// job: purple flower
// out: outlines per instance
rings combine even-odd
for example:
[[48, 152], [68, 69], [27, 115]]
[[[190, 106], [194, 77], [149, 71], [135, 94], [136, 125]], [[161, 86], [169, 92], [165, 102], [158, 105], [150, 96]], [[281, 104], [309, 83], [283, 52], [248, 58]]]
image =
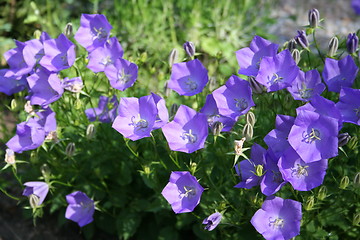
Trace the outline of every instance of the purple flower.
[[360, 15], [360, 0], [352, 0], [351, 3], [351, 5], [355, 13], [355, 14]]
[[359, 39], [356, 34], [357, 33], [349, 33], [348, 37], [347, 38], [346, 44], [347, 50], [349, 54], [352, 54], [357, 51], [357, 50], [359, 43]]
[[119, 115], [115, 119], [111, 126], [125, 137], [130, 139], [134, 141], [146, 137], [150, 137], [150, 134], [153, 129], [158, 111], [154, 100], [151, 94], [147, 96], [144, 96], [138, 99], [133, 97], [127, 98], [121, 98], [119, 109]]
[[39, 63], [48, 70], [53, 72], [57, 72], [70, 67], [74, 64], [75, 60], [75, 46], [64, 34], [60, 34], [58, 38], [54, 39], [45, 40], [43, 44], [44, 46], [44, 55], [41, 59]]
[[15, 39], [16, 48], [11, 49], [4, 53], [4, 57], [10, 67], [10, 69], [14, 72], [16, 77], [20, 77], [32, 71], [33, 66], [29, 66], [26, 62], [24, 58], [23, 52], [24, 48], [27, 44], [16, 40]]
[[206, 225], [204, 229], [210, 231], [211, 231], [216, 228], [219, 223], [220, 223], [222, 218], [222, 214], [218, 212], [215, 212], [203, 220], [203, 224], [207, 224]]
[[358, 71], [358, 68], [355, 63], [352, 57], [349, 55], [340, 60], [333, 59], [329, 58], [326, 58], [325, 63], [324, 69], [322, 73], [323, 79], [327, 86], [329, 91], [340, 92], [341, 87], [352, 87]]
[[204, 147], [205, 141], [208, 135], [207, 119], [206, 115], [202, 113], [198, 113], [194, 110], [184, 105], [181, 105], [178, 110], [172, 122], [168, 123], [161, 128], [163, 132], [171, 150], [184, 152], [191, 153]]
[[16, 76], [14, 71], [9, 69], [1, 69], [0, 72], [0, 92], [10, 95], [17, 93], [25, 89], [28, 85], [25, 76], [18, 77]]
[[80, 191], [76, 191], [66, 196], [66, 199], [69, 205], [68, 206], [66, 210], [65, 217], [68, 219], [78, 223], [79, 226], [82, 227], [92, 222], [93, 220], [93, 215], [95, 211], [95, 208], [94, 201], [91, 199], [84, 193]]
[[283, 177], [286, 181], [290, 182], [294, 189], [300, 191], [308, 191], [316, 187], [320, 186], [323, 182], [324, 178], [326, 174], [327, 165], [327, 159], [323, 159], [315, 162], [305, 163], [295, 151], [291, 147], [286, 151], [285, 151], [282, 157], [280, 157], [278, 165], [281, 173]]
[[197, 205], [199, 204], [201, 196], [204, 190], [202, 186], [198, 182], [195, 177], [190, 174], [189, 172], [185, 171], [176, 171], [171, 173], [170, 177], [169, 182], [162, 191], [162, 194], [167, 201], [168, 201], [172, 208], [175, 213], [179, 213], [192, 212]]
[[207, 114], [208, 124], [211, 129], [213, 128], [215, 122], [219, 122], [223, 123], [224, 128], [223, 126], [222, 132], [226, 132], [230, 131], [235, 123], [235, 120], [229, 117], [226, 117], [219, 114], [219, 111], [214, 98], [212, 94], [210, 94], [206, 97], [206, 101], [203, 107], [200, 111], [202, 113]]
[[169, 114], [165, 104], [165, 100], [158, 95], [154, 93], [151, 93], [152, 96], [156, 105], [158, 113], [157, 112], [156, 120], [153, 127], [153, 130], [160, 128], [166, 124], [168, 123], [169, 118]]
[[59, 99], [62, 95], [64, 91], [63, 87], [59, 78], [56, 73], [52, 73], [47, 70], [43, 68], [38, 68], [36, 72], [29, 76], [27, 79], [29, 85], [30, 93], [30, 97], [31, 105], [37, 105], [46, 106], [55, 101]]
[[98, 107], [96, 108], [90, 108], [85, 110], [85, 113], [89, 121], [92, 122], [98, 119], [100, 122], [104, 123], [108, 123], [113, 122], [117, 115], [118, 101], [116, 96], [113, 96], [110, 100], [108, 97], [104, 96], [100, 96], [99, 98]]
[[62, 87], [66, 90], [76, 93], [81, 92], [82, 88], [84, 87], [83, 82], [81, 78], [82, 77], [78, 77], [72, 78], [71, 79], [67, 77], [66, 76], [62, 82]]
[[34, 118], [37, 122], [44, 130], [46, 135], [53, 131], [56, 131], [57, 125], [55, 115], [56, 115], [50, 107], [48, 107], [46, 108], [40, 109], [40, 110], [36, 112], [36, 114]]
[[299, 68], [292, 57], [290, 52], [286, 49], [279, 53], [273, 57], [264, 57], [260, 63], [260, 66], [258, 74], [255, 80], [267, 87], [268, 92], [276, 91], [290, 86], [297, 76], [299, 72]]
[[105, 70], [104, 71], [106, 75], [109, 80], [111, 86], [116, 89], [123, 91], [128, 88], [132, 86], [135, 82], [137, 78], [138, 74], [138, 66], [135, 64], [124, 59], [120, 58], [120, 59], [115, 60], [114, 64], [113, 64], [106, 66]]
[[327, 116], [321, 115], [315, 112], [302, 110], [298, 112], [298, 113], [293, 126], [290, 131], [288, 138], [290, 144], [301, 158], [307, 163], [314, 162], [323, 159], [327, 159], [338, 155], [338, 120]]
[[47, 195], [49, 190], [49, 186], [47, 183], [43, 182], [34, 181], [32, 182], [27, 182], [23, 184], [26, 186], [22, 194], [24, 196], [29, 196], [33, 194], [37, 196], [39, 199], [40, 200], [36, 203], [39, 207], [43, 202], [45, 199]]
[[98, 47], [102, 46], [105, 44], [109, 37], [112, 27], [109, 23], [104, 15], [98, 14], [82, 14], [80, 22], [80, 26], [74, 37], [77, 42], [82, 46], [89, 52], [91, 52]]
[[249, 111], [251, 107], [255, 105], [252, 99], [252, 94], [250, 86], [248, 81], [242, 79], [234, 75], [228, 79], [225, 85], [213, 91], [213, 98], [215, 99], [217, 107], [220, 114], [224, 116], [229, 117], [235, 120], [240, 116], [245, 114]]
[[240, 69], [238, 73], [249, 76], [257, 76], [260, 64], [262, 58], [268, 56], [275, 56], [277, 52], [279, 46], [269, 41], [258, 36], [255, 36], [250, 44], [250, 47], [243, 48], [237, 51], [236, 52], [236, 56]]
[[261, 209], [258, 210], [251, 219], [251, 223], [258, 232], [263, 235], [264, 238], [268, 240], [272, 239], [281, 240], [285, 240], [290, 239], [300, 234], [300, 223], [302, 216], [301, 203], [290, 199], [284, 199], [277, 197], [272, 196], [267, 198], [262, 205]]
[[287, 88], [287, 89], [291, 94], [295, 100], [308, 101], [315, 95], [319, 95], [324, 91], [325, 87], [325, 86], [321, 81], [320, 75], [318, 71], [315, 69], [304, 73], [304, 72], [300, 70], [298, 75], [295, 79], [291, 86]]
[[89, 55], [89, 62], [87, 66], [89, 69], [96, 73], [99, 72], [103, 72], [108, 65], [114, 64], [115, 60], [121, 58], [123, 55], [123, 50], [121, 46], [116, 37], [112, 37], [102, 46], [100, 46], [93, 50]]
[[360, 100], [359, 102], [360, 96], [360, 89], [356, 89], [348, 88], [345, 87], [341, 89], [340, 94], [339, 102], [336, 104], [337, 110], [338, 108], [342, 116], [343, 121], [355, 124], [360, 125]]
[[201, 92], [207, 83], [208, 81], [208, 72], [206, 69], [198, 59], [195, 59], [187, 62], [177, 63], [172, 64], [172, 70], [170, 79], [167, 86], [181, 95], [192, 96], [196, 94]]

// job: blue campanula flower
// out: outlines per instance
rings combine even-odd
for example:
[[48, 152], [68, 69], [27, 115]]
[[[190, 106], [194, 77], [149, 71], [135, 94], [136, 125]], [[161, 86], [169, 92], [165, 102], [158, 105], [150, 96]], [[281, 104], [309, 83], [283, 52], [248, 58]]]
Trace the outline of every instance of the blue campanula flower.
[[121, 58], [117, 59], [116, 59], [114, 63], [106, 66], [104, 72], [109, 80], [111, 86], [116, 89], [123, 91], [133, 85], [137, 79], [138, 73], [138, 66], [134, 63], [133, 63]]
[[92, 222], [93, 220], [93, 215], [95, 211], [95, 208], [94, 201], [91, 199], [84, 193], [80, 191], [76, 191], [66, 196], [67, 203], [69, 204], [66, 210], [65, 217], [68, 219], [78, 223], [79, 226], [82, 227]]
[[0, 72], [0, 92], [4, 93], [8, 95], [12, 95], [12, 94], [20, 92], [26, 88], [27, 88], [28, 84], [27, 85], [26, 77], [24, 76], [17, 77], [14, 71], [9, 69], [1, 69]]
[[119, 102], [118, 101], [116, 96], [113, 96], [111, 99], [105, 96], [100, 96], [99, 98], [98, 107], [96, 108], [90, 108], [85, 110], [85, 113], [89, 121], [92, 122], [98, 119], [100, 122], [104, 123], [108, 123], [113, 122], [117, 115], [117, 110]]
[[40, 200], [36, 202], [39, 207], [43, 202], [45, 199], [47, 195], [49, 190], [49, 186], [47, 183], [43, 182], [34, 181], [32, 182], [27, 182], [23, 184], [26, 186], [22, 194], [24, 196], [29, 196], [34, 195]]
[[62, 85], [64, 89], [69, 91], [72, 92], [76, 93], [81, 92], [82, 88], [84, 87], [83, 82], [81, 78], [81, 77], [70, 78], [66, 77], [65, 77], [62, 82]]
[[206, 225], [204, 229], [210, 231], [211, 231], [216, 228], [221, 221], [222, 219], [222, 214], [218, 212], [215, 212], [203, 220], [203, 224], [207, 224]]
[[168, 123], [169, 118], [169, 114], [167, 109], [166, 107], [165, 100], [161, 97], [158, 95], [154, 93], [151, 93], [152, 96], [156, 105], [158, 113], [157, 112], [156, 120], [153, 127], [153, 130], [163, 127], [164, 125]]
[[347, 122], [355, 124], [360, 125], [360, 89], [356, 89], [348, 88], [345, 87], [341, 89], [340, 94], [339, 102], [335, 104], [338, 110], [339, 108], [340, 114], [341, 112], [343, 122]]

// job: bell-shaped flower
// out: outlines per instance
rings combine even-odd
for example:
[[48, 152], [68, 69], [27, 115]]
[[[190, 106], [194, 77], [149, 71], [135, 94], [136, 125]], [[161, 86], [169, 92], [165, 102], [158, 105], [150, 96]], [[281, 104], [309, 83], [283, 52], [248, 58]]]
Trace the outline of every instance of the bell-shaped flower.
[[26, 45], [25, 43], [15, 40], [16, 48], [11, 49], [9, 50], [4, 53], [4, 57], [10, 67], [10, 68], [14, 73], [16, 77], [20, 77], [32, 71], [33, 66], [29, 66], [24, 59], [23, 50]]
[[242, 79], [234, 75], [228, 79], [225, 85], [213, 91], [213, 98], [214, 98], [220, 114], [224, 116], [229, 117], [235, 120], [240, 116], [245, 114], [249, 111], [251, 107], [255, 105], [252, 99], [252, 92], [248, 81]]
[[222, 214], [218, 212], [215, 212], [203, 220], [203, 224], [207, 224], [206, 225], [204, 229], [210, 231], [211, 231], [216, 228], [221, 221], [222, 217]]
[[37, 205], [40, 206], [43, 202], [45, 199], [47, 195], [49, 190], [49, 186], [47, 183], [43, 182], [34, 181], [32, 182], [27, 182], [23, 184], [26, 186], [22, 194], [24, 196], [31, 196], [32, 194], [39, 198], [38, 202], [37, 200]]
[[297, 76], [299, 72], [299, 68], [294, 60], [291, 55], [290, 51], [286, 49], [279, 53], [273, 57], [264, 57], [260, 63], [260, 66], [258, 74], [256, 77], [256, 81], [257, 81], [266, 87], [268, 92], [277, 91], [284, 88], [290, 87]]
[[153, 98], [157, 108], [158, 114], [157, 112], [156, 120], [153, 127], [153, 130], [160, 128], [166, 124], [167, 124], [169, 119], [169, 115], [168, 111], [166, 107], [165, 100], [158, 95], [154, 93], [150, 93]]
[[77, 42], [82, 46], [89, 52], [91, 52], [95, 49], [99, 47], [104, 45], [109, 38], [112, 27], [109, 23], [105, 16], [100, 14], [82, 14], [80, 21], [80, 26], [76, 33], [74, 37]]
[[360, 100], [359, 102], [360, 96], [360, 89], [356, 89], [348, 88], [345, 87], [341, 89], [340, 94], [339, 102], [337, 103], [336, 104], [337, 110], [338, 108], [342, 116], [343, 122], [347, 122], [355, 124], [360, 125]]
[[358, 68], [355, 63], [352, 57], [349, 55], [342, 59], [338, 60], [330, 58], [326, 58], [323, 72], [322, 73], [323, 79], [327, 86], [329, 91], [340, 92], [341, 87], [352, 87], [358, 71]]
[[170, 177], [169, 182], [162, 191], [162, 194], [167, 201], [168, 201], [172, 208], [175, 213], [179, 213], [192, 212], [197, 205], [199, 204], [201, 196], [204, 190], [204, 188], [200, 185], [195, 177], [186, 171], [176, 171], [171, 173]]
[[187, 62], [177, 63], [172, 64], [172, 70], [170, 79], [168, 82], [167, 86], [181, 95], [192, 96], [198, 93], [202, 92], [208, 81], [208, 71], [198, 59], [195, 59]]
[[93, 50], [89, 55], [89, 62], [87, 66], [89, 69], [96, 73], [99, 72], [103, 72], [107, 66], [114, 64], [116, 60], [122, 57], [123, 55], [123, 50], [121, 46], [116, 37], [112, 37], [102, 46], [100, 46]]
[[95, 208], [94, 201], [91, 199], [84, 193], [80, 191], [77, 191], [70, 194], [66, 195], [66, 199], [68, 204], [69, 204], [66, 210], [65, 217], [66, 218], [75, 222], [77, 222], [80, 227], [82, 227], [92, 222], [93, 220], [93, 215], [95, 211]]
[[85, 110], [85, 113], [89, 121], [92, 122], [98, 120], [103, 123], [108, 123], [113, 122], [117, 115], [117, 110], [119, 103], [116, 96], [113, 96], [111, 99], [105, 96], [100, 96], [99, 98], [98, 107], [96, 108], [90, 108]]
[[106, 66], [104, 72], [109, 80], [111, 86], [116, 89], [123, 91], [133, 85], [137, 79], [138, 73], [138, 66], [134, 63], [133, 63], [121, 58], [115, 60], [114, 64], [113, 64]]
[[134, 141], [146, 137], [150, 137], [150, 134], [153, 129], [158, 111], [154, 100], [151, 94], [147, 96], [144, 96], [138, 99], [133, 97], [125, 98], [121, 98], [118, 112], [119, 113], [111, 126], [125, 137], [130, 139]]
[[321, 81], [320, 75], [318, 71], [314, 69], [307, 72], [304, 72], [300, 70], [298, 75], [292, 83], [291, 87], [286, 88], [291, 94], [295, 100], [299, 100], [307, 102], [307, 101], [311, 100], [313, 96], [318, 95], [319, 95], [325, 90], [325, 86]]
[[300, 224], [302, 217], [302, 211], [300, 202], [289, 199], [283, 199], [279, 197], [271, 196], [266, 199], [263, 203], [261, 208], [255, 213], [251, 220], [251, 223], [258, 232], [267, 240], [287, 240], [292, 238], [300, 234]]
[[237, 51], [236, 52], [236, 56], [240, 69], [238, 73], [248, 76], [257, 76], [261, 60], [263, 57], [270, 56], [272, 57], [276, 55], [279, 45], [271, 42], [258, 36], [254, 36], [250, 44], [250, 47], [243, 48]]
[[7, 95], [11, 95], [20, 92], [26, 88], [27, 88], [28, 84], [27, 85], [26, 77], [24, 76], [17, 77], [14, 71], [9, 69], [1, 69], [0, 72], [0, 92], [4, 93]]
[[182, 104], [178, 109], [176, 114], [173, 120], [162, 127], [163, 132], [171, 150], [175, 151], [179, 151], [187, 153], [191, 153], [204, 147], [205, 141], [208, 135], [207, 116], [202, 113], [198, 113], [194, 110]]

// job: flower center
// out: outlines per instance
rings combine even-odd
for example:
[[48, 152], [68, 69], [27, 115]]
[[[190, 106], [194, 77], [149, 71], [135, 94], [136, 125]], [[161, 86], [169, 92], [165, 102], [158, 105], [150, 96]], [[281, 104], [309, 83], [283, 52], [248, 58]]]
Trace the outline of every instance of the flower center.
[[247, 101], [243, 98], [239, 98], [241, 99], [234, 99], [235, 103], [235, 107], [240, 111], [241, 111], [245, 110], [248, 106], [248, 105]]
[[130, 125], [133, 125], [135, 130], [143, 130], [143, 131], [148, 127], [148, 123], [147, 120], [140, 118], [140, 114], [138, 115], [139, 121], [138, 119], [137, 121], [135, 116], [132, 116]]
[[194, 91], [193, 90], [197, 89], [198, 85], [197, 83], [190, 78], [189, 77], [185, 83], [188, 87], [190, 90], [190, 91]]
[[130, 80], [131, 74], [126, 74], [124, 69], [123, 68], [119, 71], [118, 72], [118, 76], [117, 74], [118, 80], [116, 81], [118, 81], [125, 84], [126, 83]]
[[283, 77], [281, 77], [276, 73], [274, 73], [272, 78], [271, 78], [270, 82], [271, 86], [273, 84], [279, 83], [277, 82], [282, 82]]
[[181, 193], [181, 197], [188, 197], [190, 198], [196, 195], [196, 189], [193, 187], [188, 186], [184, 186], [185, 193]]
[[208, 116], [207, 121], [210, 126], [214, 125], [212, 124], [216, 122], [217, 122], [220, 116], [219, 114], [216, 114]]
[[102, 59], [99, 63], [106, 66], [113, 63], [113, 62], [110, 56], [106, 56], [106, 57]]
[[307, 88], [305, 84], [303, 82], [302, 87], [298, 87], [298, 92], [301, 98], [306, 99], [310, 98], [311, 97], [313, 93], [313, 89], [311, 88]]
[[197, 141], [197, 137], [194, 133], [193, 135], [191, 128], [189, 131], [190, 132], [184, 132], [182, 136], [183, 139], [188, 141], [190, 143], [195, 143]]
[[101, 39], [99, 40], [106, 38], [107, 38], [108, 32], [104, 29], [101, 27], [99, 29], [95, 28], [93, 29], [95, 33], [93, 39], [93, 40], [97, 39]]
[[275, 229], [283, 228], [285, 223], [284, 219], [280, 218], [276, 218], [275, 220], [272, 220], [270, 216], [269, 221], [269, 226], [271, 226]]
[[68, 65], [67, 60], [67, 55], [65, 52], [60, 58], [62, 62], [63, 66], [67, 66]]
[[296, 167], [291, 168], [292, 172], [292, 176], [294, 175], [298, 178], [302, 177], [303, 176], [308, 176], [308, 172], [307, 168], [310, 167], [306, 165], [304, 166], [303, 166], [299, 164], [298, 163]]
[[310, 133], [304, 134], [305, 132], [303, 134], [303, 139], [304, 137], [303, 141], [306, 143], [310, 143], [310, 144], [316, 141], [317, 140], [321, 140], [320, 135], [320, 134], [319, 130], [312, 128]]

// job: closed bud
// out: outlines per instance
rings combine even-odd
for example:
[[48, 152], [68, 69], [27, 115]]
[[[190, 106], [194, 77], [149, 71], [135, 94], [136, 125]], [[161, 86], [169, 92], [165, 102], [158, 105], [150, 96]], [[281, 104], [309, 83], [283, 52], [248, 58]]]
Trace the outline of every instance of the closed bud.
[[306, 201], [305, 205], [304, 209], [305, 207], [305, 210], [309, 211], [313, 209], [315, 201], [314, 196], [309, 196]]
[[79, 99], [76, 99], [74, 103], [74, 107], [76, 110], [80, 110], [82, 107], [82, 103], [81, 99], [77, 98]]
[[356, 33], [350, 33], [348, 36], [346, 43], [348, 53], [351, 54], [355, 53], [357, 50], [359, 42], [359, 38], [357, 37]]
[[89, 140], [93, 139], [95, 135], [96, 131], [95, 129], [95, 125], [93, 124], [89, 124], [86, 130], [86, 138]]
[[39, 207], [39, 204], [40, 198], [34, 194], [31, 194], [29, 197], [29, 203], [31, 207], [31, 208], [35, 209]]
[[308, 14], [309, 24], [311, 28], [317, 28], [319, 24], [320, 16], [319, 12], [318, 10], [314, 8], [314, 9], [309, 10]]
[[10, 149], [6, 149], [5, 157], [5, 161], [7, 164], [14, 165], [16, 163], [15, 159], [15, 155], [14, 151]]
[[171, 91], [170, 87], [169, 89], [168, 86], [168, 81], [166, 81], [164, 85], [164, 92], [167, 97], [170, 95]]
[[185, 51], [190, 58], [194, 58], [193, 57], [195, 54], [195, 47], [194, 43], [193, 43], [189, 41], [187, 43], [186, 41], [183, 45], [183, 47]]
[[249, 111], [246, 115], [246, 123], [250, 124], [250, 125], [254, 126], [256, 121], [256, 118], [253, 112]]
[[72, 142], [68, 144], [65, 150], [66, 155], [69, 157], [70, 157], [74, 156], [76, 148], [75, 147], [75, 143]]
[[299, 44], [302, 48], [307, 49], [308, 49], [309, 44], [305, 31], [301, 30], [302, 31], [297, 30], [298, 34], [294, 39], [296, 40], [297, 44]]
[[47, 164], [43, 164], [40, 168], [40, 170], [46, 182], [47, 180], [48, 182], [49, 177], [50, 179], [51, 172], [49, 166]]
[[339, 187], [341, 189], [346, 189], [348, 186], [350, 181], [348, 176], [345, 176], [341, 179]]
[[300, 55], [300, 51], [298, 49], [294, 49], [291, 53], [292, 57], [296, 63], [297, 64], [298, 64], [301, 58]]
[[195, 162], [191, 162], [190, 165], [190, 173], [191, 171], [192, 175], [196, 175], [195, 174], [197, 170], [197, 163]]
[[263, 176], [264, 172], [263, 173], [264, 168], [263, 165], [256, 165], [256, 170], [255, 175], [260, 177]]
[[347, 144], [351, 138], [351, 136], [346, 132], [347, 133], [342, 133], [338, 135], [338, 146], [341, 147]]
[[41, 31], [37, 29], [37, 30], [34, 31], [33, 35], [35, 39], [40, 39], [40, 38], [42, 34], [42, 32]]
[[73, 35], [73, 28], [72, 23], [67, 23], [64, 30], [64, 34], [67, 38], [71, 38]]
[[175, 47], [171, 52], [169, 56], [169, 66], [172, 67], [172, 65], [178, 61], [178, 51]]
[[358, 172], [355, 176], [353, 182], [355, 187], [360, 188], [360, 172]]
[[218, 86], [217, 82], [216, 77], [210, 77], [209, 80], [209, 88], [210, 92], [211, 92], [217, 88]]
[[170, 109], [170, 117], [174, 117], [179, 107], [179, 105], [175, 103], [173, 104], [172, 105]]
[[328, 56], [331, 57], [332, 57], [337, 54], [336, 53], [338, 49], [339, 43], [338, 38], [335, 36], [331, 38], [329, 42], [328, 49]]
[[358, 140], [357, 136], [353, 136], [349, 141], [347, 145], [348, 145], [348, 146], [351, 150], [355, 150], [357, 148], [358, 144]]
[[16, 99], [12, 99], [10, 105], [11, 110], [13, 111], [17, 110], [18, 105]]
[[247, 138], [246, 139], [246, 141], [251, 141], [251, 140], [253, 137], [253, 126], [247, 123], [247, 125], [246, 123], [243, 129], [243, 133], [242, 131], [243, 137]]
[[320, 187], [318, 194], [318, 199], [322, 201], [327, 197], [327, 190], [326, 185], [325, 187], [324, 185]]
[[255, 77], [253, 76], [249, 76], [248, 80], [253, 93], [260, 94], [265, 92], [266, 91], [266, 87], [258, 82], [257, 82]]
[[295, 49], [296, 49], [296, 45], [297, 45], [296, 41], [293, 37], [293, 39], [289, 40], [287, 45], [287, 49], [291, 52]]
[[235, 140], [234, 142], [235, 154], [237, 155], [241, 155], [242, 153], [243, 143], [244, 143], [246, 139], [244, 136], [243, 138], [239, 140]]
[[212, 127], [211, 125], [213, 135], [218, 136], [220, 135], [220, 133], [222, 130], [224, 126], [222, 122], [216, 121], [216, 122], [212, 124]]
[[354, 215], [352, 224], [355, 226], [360, 226], [360, 213], [355, 213]]

